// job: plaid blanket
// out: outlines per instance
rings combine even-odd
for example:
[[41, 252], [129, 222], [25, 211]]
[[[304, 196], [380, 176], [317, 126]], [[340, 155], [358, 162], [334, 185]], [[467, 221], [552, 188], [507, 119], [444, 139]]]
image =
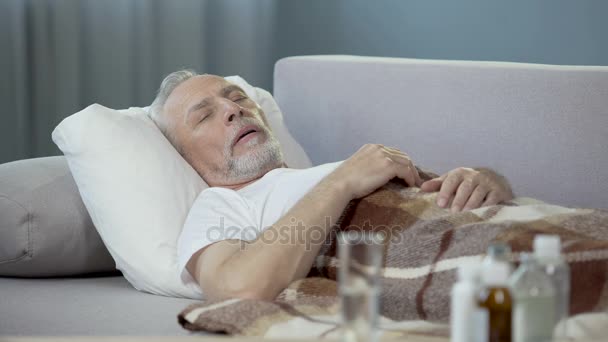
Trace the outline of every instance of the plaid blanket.
[[449, 318], [450, 290], [456, 279], [456, 268], [465, 260], [482, 258], [489, 244], [500, 241], [511, 245], [515, 263], [521, 251], [531, 251], [534, 234], [555, 234], [561, 237], [566, 259], [571, 268], [572, 279], [571, 314], [608, 309], [608, 210], [567, 208], [548, 204], [528, 198], [520, 198], [503, 204], [457, 213], [435, 206], [436, 193], [425, 193], [416, 188], [409, 188], [395, 182], [391, 182], [372, 194], [350, 203], [336, 228], [329, 237], [311, 270], [308, 278], [294, 282], [273, 301], [239, 300], [207, 301], [191, 305], [179, 314], [178, 321], [184, 328], [195, 331], [220, 332], [232, 335], [279, 337], [293, 336], [306, 337], [332, 337], [339, 329], [339, 305], [336, 281], [338, 262], [336, 256], [336, 231], [356, 228], [384, 230], [388, 235], [382, 272], [381, 305], [381, 329], [384, 335], [399, 337], [417, 335], [447, 336], [448, 331], [446, 323]]

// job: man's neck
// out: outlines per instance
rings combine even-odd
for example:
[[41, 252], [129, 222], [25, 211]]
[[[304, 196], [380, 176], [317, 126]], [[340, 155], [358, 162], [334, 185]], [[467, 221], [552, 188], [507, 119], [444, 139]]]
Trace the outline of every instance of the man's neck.
[[263, 175], [257, 178], [243, 183], [231, 185], [219, 186], [220, 187], [226, 188], [229, 189], [236, 191], [241, 189], [257, 181], [263, 177]]

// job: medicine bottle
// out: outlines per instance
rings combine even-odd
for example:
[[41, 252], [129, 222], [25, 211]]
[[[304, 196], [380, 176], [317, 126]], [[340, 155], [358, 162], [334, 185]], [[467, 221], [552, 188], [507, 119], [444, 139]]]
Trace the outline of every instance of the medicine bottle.
[[508, 280], [510, 272], [510, 268], [508, 264], [504, 263], [498, 263], [492, 268], [482, 268], [481, 278], [482, 284], [477, 303], [479, 308], [486, 311], [488, 332], [487, 337], [489, 342], [511, 342], [512, 314], [513, 301], [511, 291], [508, 285]]

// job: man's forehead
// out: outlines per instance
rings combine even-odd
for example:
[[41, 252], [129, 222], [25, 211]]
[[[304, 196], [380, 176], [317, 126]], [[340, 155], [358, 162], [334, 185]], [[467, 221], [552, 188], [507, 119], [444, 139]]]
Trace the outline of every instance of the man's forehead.
[[183, 82], [174, 89], [167, 100], [166, 104], [170, 106], [186, 106], [196, 101], [199, 101], [203, 98], [215, 95], [220, 95], [225, 88], [235, 86], [223, 78], [223, 77], [215, 75], [197, 75]]
[[197, 93], [201, 93], [210, 94], [219, 92], [223, 88], [232, 84], [222, 77], [215, 75], [199, 75], [191, 78], [185, 81], [181, 84], [175, 89], [176, 91], [183, 90]]

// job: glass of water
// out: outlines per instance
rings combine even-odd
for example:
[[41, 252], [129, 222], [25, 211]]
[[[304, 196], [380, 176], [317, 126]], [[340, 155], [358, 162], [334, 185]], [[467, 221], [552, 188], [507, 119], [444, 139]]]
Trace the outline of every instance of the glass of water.
[[380, 269], [383, 261], [383, 255], [385, 236], [384, 232], [350, 230], [338, 234], [338, 255], [340, 265], [338, 275], [339, 291], [341, 307], [343, 341], [376, 341], [378, 336], [377, 327], [378, 322]]

